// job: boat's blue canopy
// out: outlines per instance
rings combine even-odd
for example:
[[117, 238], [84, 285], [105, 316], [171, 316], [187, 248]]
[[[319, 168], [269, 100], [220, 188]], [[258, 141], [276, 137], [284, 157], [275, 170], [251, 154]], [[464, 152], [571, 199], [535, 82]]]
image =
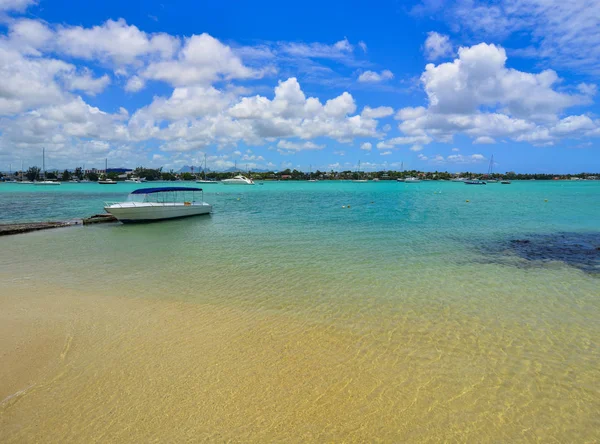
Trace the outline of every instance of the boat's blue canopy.
[[164, 192], [187, 191], [202, 191], [202, 188], [182, 187], [158, 187], [154, 188], [149, 188], [137, 189], [130, 194], [148, 194]]

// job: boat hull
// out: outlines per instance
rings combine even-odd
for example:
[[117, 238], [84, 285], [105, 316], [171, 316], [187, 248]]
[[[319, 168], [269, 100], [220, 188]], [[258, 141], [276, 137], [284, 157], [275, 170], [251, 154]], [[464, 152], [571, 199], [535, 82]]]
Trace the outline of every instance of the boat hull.
[[54, 186], [61, 185], [61, 183], [59, 182], [47, 181], [43, 181], [41, 182], [34, 182], [33, 184], [37, 186]]
[[223, 180], [220, 182], [224, 185], [254, 185], [254, 183], [250, 183], [242, 180], [228, 179], [224, 180]]
[[104, 207], [105, 211], [116, 217], [120, 222], [127, 223], [132, 223], [149, 222], [179, 218], [208, 214], [212, 211], [212, 206], [208, 204], [192, 204], [188, 205], [180, 204], [168, 204], [144, 203], [135, 205], [119, 204], [111, 205]]

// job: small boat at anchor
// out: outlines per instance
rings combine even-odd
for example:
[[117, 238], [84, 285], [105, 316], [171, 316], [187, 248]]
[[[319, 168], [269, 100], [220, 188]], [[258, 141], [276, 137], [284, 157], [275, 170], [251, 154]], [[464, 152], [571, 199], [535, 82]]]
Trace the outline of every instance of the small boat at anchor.
[[208, 214], [212, 211], [212, 206], [203, 201], [203, 192], [202, 188], [180, 187], [161, 187], [159, 188], [144, 188], [133, 191], [124, 202], [107, 202], [104, 207], [105, 211], [111, 214], [124, 223], [146, 222]]
[[46, 178], [45, 161], [45, 148], [43, 148], [43, 165], [42, 169], [44, 180], [40, 181], [37, 181], [33, 182], [33, 185], [40, 186], [54, 186], [61, 185], [61, 183], [55, 180], [50, 180]]
[[357, 183], [367, 183], [368, 181], [368, 179], [364, 177], [360, 170], [360, 160], [358, 163], [358, 166], [356, 174], [356, 179], [352, 180], [352, 182]]
[[229, 179], [225, 179], [221, 181], [222, 184], [227, 185], [253, 185], [255, 184], [253, 180], [242, 175], [238, 175], [233, 178]]
[[108, 172], [107, 163], [107, 159], [105, 159], [105, 170], [104, 174], [105, 174], [104, 178], [98, 180], [98, 184], [106, 185], [107, 184], [115, 184], [117, 183], [115, 180], [111, 179], [106, 176]]
[[482, 180], [478, 179], [470, 179], [463, 182], [467, 185], [486, 185], [486, 182]]
[[61, 183], [55, 180], [45, 180], [41, 181], [33, 182], [33, 185], [40, 186], [54, 186], [61, 185]]
[[216, 184], [219, 183], [215, 180], [208, 180], [206, 177], [207, 162], [206, 161], [206, 153], [204, 156], [204, 161], [203, 178], [201, 179], [196, 180], [196, 183], [209, 184]]
[[490, 161], [488, 169], [487, 177], [486, 182], [489, 183], [496, 183], [499, 181], [493, 177], [494, 157], [492, 154]]

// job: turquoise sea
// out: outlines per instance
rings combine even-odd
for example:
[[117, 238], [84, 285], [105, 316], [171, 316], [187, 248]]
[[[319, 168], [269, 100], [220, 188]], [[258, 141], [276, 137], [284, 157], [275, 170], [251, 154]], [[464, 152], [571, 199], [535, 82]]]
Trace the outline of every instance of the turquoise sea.
[[[155, 419], [165, 433], [195, 432], [206, 439], [272, 440], [395, 441], [592, 441], [600, 439], [600, 321], [600, 182], [529, 181], [477, 186], [435, 181], [410, 184], [391, 182], [269, 182], [253, 186], [204, 185], [204, 200], [214, 205], [213, 215], [141, 225], [110, 224], [52, 230], [0, 238], [0, 279], [24, 299], [46, 287], [60, 294], [84, 295], [100, 307], [108, 294], [146, 303], [185, 306], [179, 325], [155, 322], [136, 317], [114, 324], [139, 352], [118, 357], [104, 376], [116, 387], [131, 374], [171, 382], [155, 387], [129, 385], [131, 405], [105, 425], [95, 421], [71, 430], [79, 440], [104, 431], [117, 440], [118, 421], [139, 421], [140, 415]], [[81, 218], [102, 212], [103, 202], [121, 200], [139, 184], [102, 185], [92, 183], [42, 187], [0, 183], [0, 223]], [[29, 413], [49, 406], [58, 395], [74, 411], [86, 404], [92, 417], [115, 409], [115, 399], [100, 390], [76, 401], [64, 394], [69, 383], [78, 386], [98, 377], [90, 363], [108, 359], [129, 342], [111, 342], [82, 326], [80, 340], [93, 345], [72, 358], [75, 362], [58, 387], [47, 386], [0, 417], [6, 439], [18, 441], [29, 435], [13, 425]], [[176, 427], [153, 408], [132, 413], [133, 405], [160, 405], [178, 421]], [[160, 358], [155, 345], [143, 341], [160, 332], [169, 341]], [[200, 378], [184, 392], [166, 390], [167, 385], [182, 383], [183, 376]], [[192, 407], [189, 392], [210, 399], [211, 407]], [[175, 380], [170, 366], [147, 367], [149, 360], [164, 359], [177, 368]], [[48, 424], [65, 424], [68, 408], [48, 419]], [[204, 421], [186, 416], [188, 409], [202, 409]], [[209, 334], [228, 324], [233, 328], [214, 337]], [[218, 326], [199, 334], [199, 324]], [[71, 315], [82, 322], [83, 311]]]

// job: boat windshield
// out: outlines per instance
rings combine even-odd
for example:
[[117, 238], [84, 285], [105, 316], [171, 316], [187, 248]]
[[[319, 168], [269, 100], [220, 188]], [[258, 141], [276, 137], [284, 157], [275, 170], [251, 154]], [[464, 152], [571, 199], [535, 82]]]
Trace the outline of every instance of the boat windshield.
[[127, 202], [131, 202], [142, 203], [146, 202], [155, 203], [171, 203], [194, 202], [202, 195], [202, 191], [162, 191], [158, 192], [145, 194], [130, 194], [127, 199]]

